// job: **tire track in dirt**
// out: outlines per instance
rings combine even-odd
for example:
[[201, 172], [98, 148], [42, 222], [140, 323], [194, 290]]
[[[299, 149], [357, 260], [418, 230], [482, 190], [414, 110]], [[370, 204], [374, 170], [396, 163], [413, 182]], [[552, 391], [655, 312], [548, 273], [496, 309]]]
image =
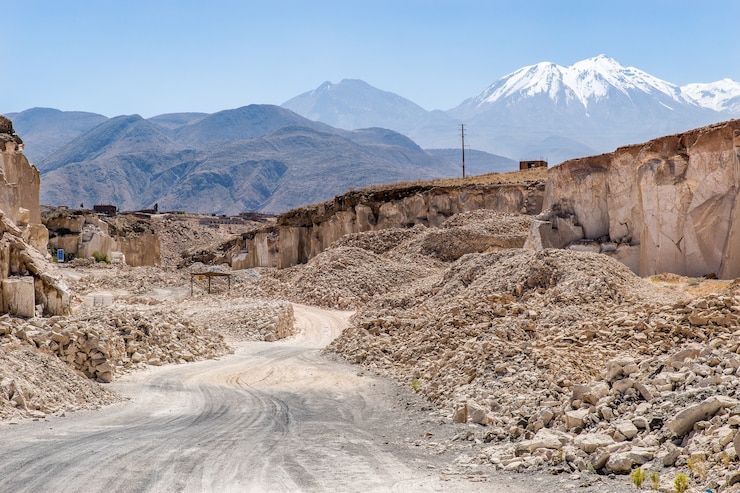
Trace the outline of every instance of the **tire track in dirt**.
[[[342, 491], [477, 491], [475, 483], [443, 481], [415, 455], [393, 445], [387, 437], [399, 432], [390, 428], [389, 404], [382, 399], [389, 383], [357, 373], [357, 368], [322, 355], [320, 350], [345, 328], [349, 314], [296, 305], [295, 313], [300, 329], [299, 335], [274, 343], [242, 343], [233, 354], [219, 360], [156, 368], [127, 376], [112, 386], [131, 399], [96, 412], [80, 412], [67, 417], [0, 427], [0, 491], [27, 492], [51, 491], [60, 492], [119, 492]], [[487, 483], [485, 491], [497, 491]]]

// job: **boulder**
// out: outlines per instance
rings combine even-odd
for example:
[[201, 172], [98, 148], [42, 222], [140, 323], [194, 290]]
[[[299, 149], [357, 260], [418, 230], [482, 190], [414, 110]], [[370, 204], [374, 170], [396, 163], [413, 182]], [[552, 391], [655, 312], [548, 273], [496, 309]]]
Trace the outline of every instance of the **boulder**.
[[568, 430], [583, 427], [585, 418], [591, 411], [587, 408], [583, 408], [573, 411], [569, 411], [564, 414], [565, 423]]
[[587, 453], [591, 453], [601, 447], [605, 447], [614, 443], [614, 441], [612, 437], [604, 433], [589, 433], [578, 435], [574, 440], [574, 445]]
[[605, 465], [606, 470], [609, 472], [619, 474], [628, 474], [632, 469], [634, 462], [629, 452], [620, 452], [618, 453], [611, 454]]
[[621, 421], [623, 422], [617, 423], [616, 427], [617, 431], [623, 435], [626, 439], [632, 439], [638, 432], [638, 428], [630, 421]]
[[674, 436], [682, 436], [692, 430], [696, 422], [709, 419], [717, 413], [720, 409], [728, 407], [734, 407], [740, 402], [736, 399], [724, 396], [712, 396], [698, 404], [687, 407], [667, 422], [666, 421], [665, 426]]
[[573, 391], [571, 399], [571, 402], [578, 400], [588, 403], [595, 406], [601, 398], [607, 396], [609, 393], [609, 385], [605, 382], [595, 382], [597, 383], [585, 384], [578, 384], [573, 386]]

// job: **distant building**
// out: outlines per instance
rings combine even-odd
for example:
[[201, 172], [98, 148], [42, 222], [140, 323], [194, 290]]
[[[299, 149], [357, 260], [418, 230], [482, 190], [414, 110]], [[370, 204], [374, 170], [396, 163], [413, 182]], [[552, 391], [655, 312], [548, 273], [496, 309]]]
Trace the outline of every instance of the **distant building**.
[[113, 205], [94, 205], [93, 209], [95, 213], [104, 214], [108, 216], [115, 216], [118, 211], [117, 207]]
[[523, 170], [535, 168], [541, 168], [539, 167], [547, 168], [548, 166], [547, 161], [541, 160], [532, 160], [530, 161], [520, 161], [519, 166], [520, 164], [520, 170]]

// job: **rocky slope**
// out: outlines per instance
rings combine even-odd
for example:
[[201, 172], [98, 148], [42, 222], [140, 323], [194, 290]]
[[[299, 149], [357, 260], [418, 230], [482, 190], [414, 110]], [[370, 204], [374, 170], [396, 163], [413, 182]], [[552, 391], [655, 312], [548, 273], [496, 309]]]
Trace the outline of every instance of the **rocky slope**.
[[[604, 255], [560, 250], [532, 251], [512, 248], [483, 254], [463, 251], [444, 263], [432, 250], [408, 248], [426, 233], [420, 228], [361, 233], [346, 238], [305, 265], [293, 267], [261, 280], [262, 286], [274, 295], [330, 306], [359, 308], [352, 325], [330, 348], [348, 359], [409, 386], [448, 412], [449, 418], [472, 425], [460, 438], [478, 444], [478, 460], [508, 470], [544, 469], [573, 473], [627, 474], [636, 466], [655, 473], [666, 492], [678, 472], [687, 472], [696, 486], [723, 487], [722, 491], [738, 491], [740, 478], [734, 471], [738, 460], [740, 413], [740, 290], [736, 284], [724, 283], [710, 293], [692, 294], [675, 284], [638, 278], [624, 265]], [[450, 223], [476, 229], [480, 218], [451, 217]], [[401, 257], [407, 273], [417, 269], [417, 275], [387, 275]], [[694, 281], [699, 286], [712, 281]]]

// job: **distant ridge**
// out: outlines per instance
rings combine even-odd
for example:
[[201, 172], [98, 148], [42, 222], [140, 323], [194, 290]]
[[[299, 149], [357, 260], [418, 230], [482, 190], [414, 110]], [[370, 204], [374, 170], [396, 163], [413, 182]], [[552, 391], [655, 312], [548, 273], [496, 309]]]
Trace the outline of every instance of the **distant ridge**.
[[424, 179], [454, 175], [454, 167], [444, 159], [428, 154], [407, 137], [387, 129], [342, 130], [308, 120], [286, 109], [270, 105], [252, 105], [205, 116], [193, 114], [145, 120], [137, 115], [121, 116], [109, 119], [55, 151], [38, 165], [42, 175], [41, 198], [43, 204], [75, 206], [81, 204], [111, 203], [124, 211], [151, 208], [156, 202], [161, 210], [184, 210], [189, 212], [231, 214], [252, 211], [277, 212], [328, 199], [353, 187], [397, 181]]

